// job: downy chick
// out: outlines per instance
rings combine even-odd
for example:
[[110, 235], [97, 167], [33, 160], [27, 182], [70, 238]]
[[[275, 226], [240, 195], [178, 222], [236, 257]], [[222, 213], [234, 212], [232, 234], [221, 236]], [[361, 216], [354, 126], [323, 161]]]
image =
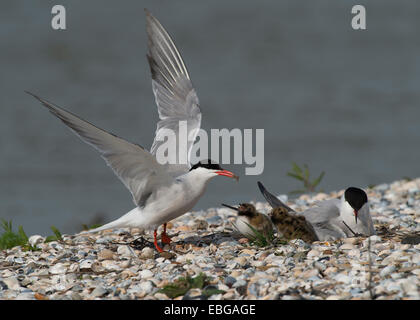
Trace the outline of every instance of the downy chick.
[[291, 213], [284, 207], [277, 207], [272, 209], [269, 215], [279, 234], [288, 240], [301, 239], [307, 243], [311, 243], [319, 240], [314, 229], [311, 224], [307, 222], [304, 216]]
[[234, 225], [240, 233], [249, 239], [253, 240], [256, 236], [255, 232], [250, 228], [250, 226], [256, 230], [263, 235], [266, 239], [270, 239], [273, 233], [273, 226], [268, 216], [257, 211], [254, 205], [248, 203], [240, 204], [238, 208], [224, 204], [222, 205], [238, 212], [238, 217]]

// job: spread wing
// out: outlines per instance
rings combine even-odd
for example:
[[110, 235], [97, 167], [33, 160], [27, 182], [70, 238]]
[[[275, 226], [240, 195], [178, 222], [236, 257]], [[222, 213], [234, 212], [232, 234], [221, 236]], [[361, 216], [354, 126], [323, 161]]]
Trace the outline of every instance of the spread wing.
[[285, 208], [289, 212], [296, 212], [291, 208], [289, 207], [280, 200], [275, 196], [269, 192], [267, 190], [262, 183], [258, 181], [257, 183], [260, 190], [264, 197], [267, 201], [272, 207], [272, 208], [281, 207]]
[[[201, 125], [201, 114], [198, 97], [193, 86], [184, 63], [174, 43], [168, 34], [156, 18], [154, 18], [146, 9], [146, 28], [148, 36], [148, 43], [149, 51], [147, 55], [152, 75], [152, 86], [158, 110], [160, 121], [158, 122], [154, 141], [151, 149], [151, 153], [156, 156], [159, 162], [159, 147], [165, 143], [165, 138], [168, 134], [168, 130], [174, 133], [176, 138], [176, 153], [168, 155], [170, 163], [166, 165], [171, 175], [178, 175], [187, 172], [190, 168], [191, 150]], [[181, 136], [179, 134], [180, 127], [182, 131]], [[164, 150], [160, 150], [163, 154]], [[179, 160], [177, 155], [180, 155]]]
[[69, 112], [31, 93], [27, 92], [41, 102], [54, 115], [58, 118], [86, 143], [94, 147], [132, 194], [134, 203], [139, 206], [143, 206], [156, 184], [161, 184], [168, 183], [171, 178], [165, 171], [163, 166], [157, 163], [155, 157], [142, 147], [122, 139], [97, 127]]

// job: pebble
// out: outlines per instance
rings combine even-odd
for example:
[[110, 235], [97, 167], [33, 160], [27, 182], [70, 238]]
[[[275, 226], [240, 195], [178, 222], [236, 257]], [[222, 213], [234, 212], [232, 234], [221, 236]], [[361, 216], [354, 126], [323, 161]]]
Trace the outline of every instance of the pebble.
[[101, 250], [98, 254], [98, 259], [99, 261], [104, 260], [110, 260], [114, 258], [114, 252], [108, 249], [103, 249], [105, 250]]
[[145, 259], [152, 259], [154, 257], [155, 253], [154, 249], [147, 247], [143, 249], [141, 253], [140, 258]]
[[29, 237], [28, 241], [31, 246], [33, 247], [37, 247], [37, 245], [44, 242], [45, 240], [45, 238], [39, 235], [34, 235], [30, 237]]
[[145, 279], [153, 277], [153, 272], [149, 270], [141, 270], [139, 274], [142, 279]]
[[106, 293], [107, 295], [107, 290], [101, 286], [98, 286], [92, 291], [91, 296], [96, 297], [101, 297], [105, 295]]
[[20, 285], [18, 280], [17, 277], [10, 277], [2, 280], [5, 285], [6, 285], [8, 289], [17, 290], [19, 290], [21, 286]]
[[[207, 288], [216, 288], [224, 292], [211, 295], [208, 299], [291, 299], [326, 300], [371, 299], [366, 289], [369, 272], [369, 255], [371, 262], [373, 289], [378, 299], [419, 299], [420, 271], [420, 244], [405, 240], [410, 234], [412, 239], [420, 230], [420, 178], [408, 182], [404, 180], [378, 186], [368, 191], [372, 215], [377, 234], [370, 237], [370, 252], [368, 252], [368, 239], [364, 237], [355, 237], [325, 242], [306, 243], [299, 239], [286, 243], [260, 247], [250, 241], [242, 241], [232, 230], [232, 222], [236, 217], [235, 213], [224, 208], [211, 208], [206, 211], [188, 213], [170, 222], [168, 232], [174, 242], [165, 248], [170, 254], [162, 255], [149, 247], [140, 248], [118, 243], [129, 243], [131, 238], [137, 238], [140, 231], [135, 231], [131, 236], [129, 228], [86, 235], [63, 235], [63, 240], [46, 243], [44, 236], [36, 235], [29, 237], [30, 244], [42, 250], [24, 252], [20, 246], [0, 251], [0, 299], [77, 300], [88, 299], [170, 299], [160, 289], [182, 277], [196, 277], [203, 272], [208, 278]], [[299, 212], [312, 206], [317, 200], [333, 198], [342, 195], [343, 189], [329, 194], [306, 194], [295, 200], [287, 199], [290, 206]], [[194, 288], [176, 299], [203, 299], [204, 288]], [[256, 202], [256, 208], [265, 213], [271, 209], [266, 202]], [[150, 232], [144, 232], [144, 238], [152, 239]]]
[[62, 263], [58, 263], [53, 266], [49, 268], [49, 273], [54, 274], [62, 274], [66, 273], [67, 269], [67, 267]]
[[127, 245], [122, 245], [118, 247], [117, 250], [118, 255], [122, 256], [123, 257], [136, 257], [136, 254], [132, 248]]
[[380, 274], [378, 274], [382, 277], [384, 277], [392, 273], [396, 270], [396, 267], [393, 265], [389, 266], [388, 266], [381, 270]]

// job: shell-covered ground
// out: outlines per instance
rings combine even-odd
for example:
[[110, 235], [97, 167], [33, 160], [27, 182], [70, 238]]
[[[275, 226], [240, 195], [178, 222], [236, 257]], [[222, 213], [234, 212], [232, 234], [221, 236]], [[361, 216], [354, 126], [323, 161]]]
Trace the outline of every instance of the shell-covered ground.
[[[315, 242], [309, 245], [301, 240], [294, 240], [288, 243], [276, 241], [274, 245], [263, 247], [248, 242], [233, 230], [232, 223], [236, 218], [235, 212], [226, 208], [211, 209], [204, 211], [188, 213], [169, 223], [168, 234], [173, 237], [171, 245], [164, 248], [172, 254], [160, 255], [142, 239], [152, 240], [152, 233], [133, 229], [117, 229], [96, 234], [64, 235], [60, 241], [46, 242], [42, 236], [30, 236], [30, 241], [38, 250], [26, 250], [20, 247], [0, 251], [0, 299], [238, 299], [419, 299], [420, 253], [420, 179], [410, 181], [404, 180], [367, 189], [373, 219], [377, 234], [368, 238], [349, 238], [328, 242]], [[328, 194], [304, 195], [286, 203], [298, 212], [309, 207], [317, 201], [339, 196], [343, 191]], [[266, 214], [270, 209], [268, 204], [257, 202], [255, 207]]]

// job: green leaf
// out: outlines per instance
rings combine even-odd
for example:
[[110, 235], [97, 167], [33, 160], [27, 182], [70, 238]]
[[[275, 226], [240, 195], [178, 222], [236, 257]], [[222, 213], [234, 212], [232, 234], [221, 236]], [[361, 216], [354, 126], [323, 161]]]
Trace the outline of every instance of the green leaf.
[[18, 233], [20, 237], [25, 243], [28, 242], [28, 238], [25, 232], [24, 231], [22, 226], [19, 226], [18, 229]]
[[12, 248], [16, 246], [22, 246], [25, 251], [26, 247], [30, 248], [29, 244], [28, 243], [28, 238], [25, 232], [24, 231], [22, 226], [19, 226], [18, 231], [17, 233], [14, 233], [12, 229], [12, 221], [10, 220], [9, 222], [3, 219], [2, 218], [1, 224], [4, 231], [2, 235], [0, 237], [0, 249], [7, 249]]
[[4, 232], [12, 232], [12, 224], [11, 220], [8, 222], [4, 219], [2, 217], [1, 221], [2, 219], [1, 225], [2, 223], [2, 227], [4, 230]]
[[62, 240], [62, 235], [60, 231], [54, 226], [52, 226], [50, 227], [54, 234], [57, 239], [58, 240]]
[[294, 162], [292, 163], [293, 169], [294, 172], [295, 170], [296, 174], [298, 174], [300, 176], [304, 175], [303, 174], [302, 169]]
[[268, 245], [273, 241], [274, 237], [274, 233], [272, 231], [268, 236], [268, 237], [265, 236], [255, 228], [251, 225], [245, 222], [244, 222], [251, 230], [254, 234], [254, 237], [251, 237], [254, 239], [251, 239], [253, 244], [258, 245], [256, 246], [264, 247]]
[[317, 179], [313, 181], [312, 186], [315, 187], [320, 183], [323, 178], [325, 174], [324, 170]]
[[201, 273], [192, 279], [190, 276], [180, 278], [176, 280], [172, 283], [165, 286], [161, 289], [157, 291], [165, 294], [170, 298], [172, 299], [185, 294], [192, 288], [196, 288], [201, 289], [206, 285], [209, 279], [204, 273]]
[[307, 180], [308, 182], [309, 178], [309, 174], [310, 176], [309, 171], [309, 169], [307, 164], [304, 164], [304, 169], [305, 167], [304, 174], [305, 180]]
[[222, 290], [215, 288], [210, 288], [202, 291], [203, 295], [207, 297], [207, 298], [211, 296], [211, 295], [218, 294], [222, 294], [227, 293], [223, 290]]

